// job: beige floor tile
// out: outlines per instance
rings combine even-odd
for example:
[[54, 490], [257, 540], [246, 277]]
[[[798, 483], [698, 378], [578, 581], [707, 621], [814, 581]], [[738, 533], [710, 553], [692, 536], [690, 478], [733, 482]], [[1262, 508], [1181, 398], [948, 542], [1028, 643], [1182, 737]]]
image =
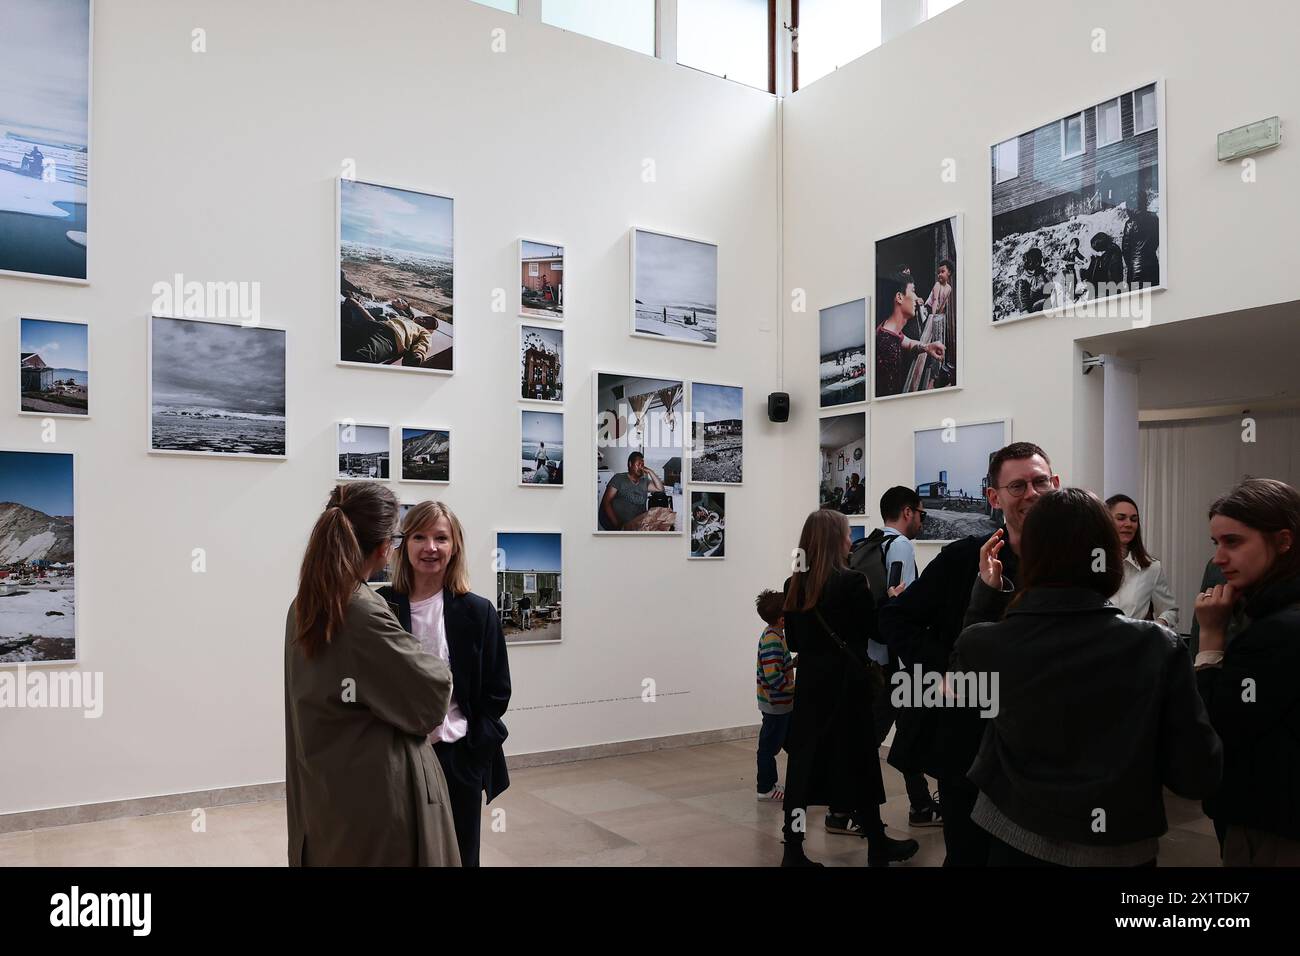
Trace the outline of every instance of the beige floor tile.
[[608, 780], [601, 782], [573, 783], [534, 791], [534, 795], [543, 800], [571, 813], [586, 815], [596, 812], [621, 809], [663, 801], [668, 798], [651, 790], [618, 780]]

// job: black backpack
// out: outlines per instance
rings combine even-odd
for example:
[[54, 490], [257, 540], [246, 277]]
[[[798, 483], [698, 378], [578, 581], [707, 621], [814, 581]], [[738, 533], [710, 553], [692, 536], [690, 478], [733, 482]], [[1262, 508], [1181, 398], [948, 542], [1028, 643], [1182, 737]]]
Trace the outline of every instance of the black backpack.
[[884, 530], [879, 528], [873, 530], [869, 535], [853, 544], [848, 561], [850, 568], [861, 573], [866, 577], [868, 585], [878, 607], [888, 600], [888, 568], [887, 555], [893, 540], [898, 535], [886, 534]]

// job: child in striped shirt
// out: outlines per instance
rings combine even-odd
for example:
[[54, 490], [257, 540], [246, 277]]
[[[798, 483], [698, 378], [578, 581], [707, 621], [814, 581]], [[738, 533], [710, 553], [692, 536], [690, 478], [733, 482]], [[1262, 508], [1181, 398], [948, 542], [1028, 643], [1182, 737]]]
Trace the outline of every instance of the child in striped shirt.
[[791, 715], [795, 685], [794, 658], [788, 648], [784, 633], [783, 605], [784, 594], [765, 589], [756, 599], [756, 609], [766, 626], [759, 640], [757, 671], [757, 699], [762, 718], [757, 754], [757, 797], [759, 801], [783, 801], [784, 789], [778, 782], [776, 755], [783, 748]]

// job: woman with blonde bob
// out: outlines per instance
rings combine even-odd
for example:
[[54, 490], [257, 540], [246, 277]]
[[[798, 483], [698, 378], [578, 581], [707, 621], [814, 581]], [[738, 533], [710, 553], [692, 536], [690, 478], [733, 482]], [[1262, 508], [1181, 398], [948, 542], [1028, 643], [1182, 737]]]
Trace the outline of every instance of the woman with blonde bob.
[[302, 563], [297, 595], [287, 612], [285, 637], [286, 792], [289, 865], [294, 866], [456, 866], [460, 863], [443, 772], [425, 740], [445, 720], [451, 699], [452, 672], [443, 659], [425, 652], [365, 581], [388, 561], [397, 522], [398, 504], [391, 490], [372, 481], [336, 486], [313, 529]]
[[489, 803], [510, 785], [502, 745], [508, 734], [503, 721], [511, 691], [506, 645], [493, 602], [470, 591], [462, 525], [450, 508], [440, 502], [426, 501], [412, 507], [403, 519], [392, 584], [379, 590], [403, 627], [415, 635], [423, 649], [451, 667], [453, 697], [445, 718], [428, 736], [446, 778], [461, 860], [464, 866], [478, 866], [481, 807], [484, 793]]

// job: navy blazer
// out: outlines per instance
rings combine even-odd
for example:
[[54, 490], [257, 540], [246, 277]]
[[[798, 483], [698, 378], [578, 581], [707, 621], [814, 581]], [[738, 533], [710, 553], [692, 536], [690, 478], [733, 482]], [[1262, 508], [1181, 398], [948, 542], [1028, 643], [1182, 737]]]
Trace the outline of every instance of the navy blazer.
[[[453, 683], [453, 697], [468, 725], [465, 741], [471, 753], [483, 768], [483, 787], [488, 803], [509, 786], [509, 777], [502, 745], [509, 734], [502, 718], [508, 707], [511, 689], [506, 643], [494, 605], [484, 597], [468, 592], [459, 596], [444, 588], [444, 619]], [[411, 632], [410, 598], [388, 585], [378, 589], [378, 594], [385, 599], [405, 630]]]

